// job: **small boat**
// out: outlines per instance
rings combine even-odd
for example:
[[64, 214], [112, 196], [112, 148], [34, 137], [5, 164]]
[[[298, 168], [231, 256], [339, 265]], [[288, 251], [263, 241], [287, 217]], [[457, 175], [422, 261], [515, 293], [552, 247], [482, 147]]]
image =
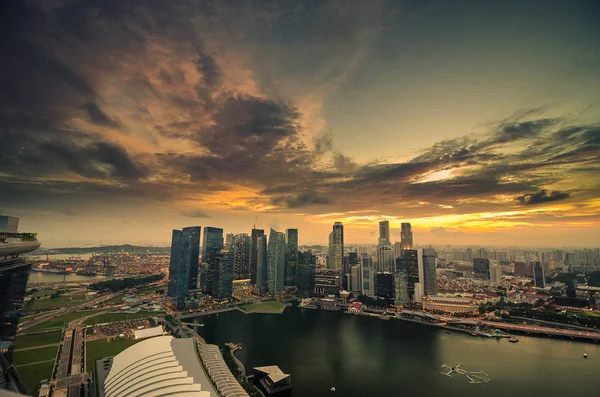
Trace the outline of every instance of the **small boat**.
[[450, 331], [443, 331], [447, 334], [452, 334], [452, 332]]
[[472, 332], [471, 335], [474, 336], [478, 336], [478, 334], [474, 332]]
[[515, 337], [512, 337], [507, 340], [512, 343], [516, 343], [520, 341]]
[[329, 390], [331, 390], [331, 392], [335, 392], [336, 391], [335, 387], [333, 387]]
[[584, 352], [583, 357], [587, 359], [588, 357], [587, 353], [585, 353]]

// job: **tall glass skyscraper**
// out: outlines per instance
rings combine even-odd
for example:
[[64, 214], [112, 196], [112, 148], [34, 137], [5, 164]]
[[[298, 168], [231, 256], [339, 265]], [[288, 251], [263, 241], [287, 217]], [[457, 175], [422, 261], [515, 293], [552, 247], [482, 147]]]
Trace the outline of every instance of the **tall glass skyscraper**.
[[410, 223], [402, 223], [401, 226], [401, 246], [402, 250], [412, 250], [413, 248], [413, 236]]
[[286, 241], [285, 264], [285, 276], [284, 285], [287, 287], [292, 287], [297, 285], [298, 259], [298, 229], [286, 229]]
[[234, 259], [234, 279], [238, 280], [241, 279], [248, 279], [250, 276], [250, 267], [251, 245], [251, 238], [246, 234], [238, 234], [233, 237], [233, 249], [232, 251]]
[[12, 352], [21, 310], [23, 306], [28, 277], [31, 265], [19, 255], [34, 251], [40, 246], [35, 233], [18, 233], [18, 226], [19, 218], [6, 216], [0, 216], [0, 352], [10, 364], [12, 357]]
[[379, 239], [383, 239], [388, 243], [390, 242], [389, 221], [385, 220], [379, 222]]
[[181, 310], [185, 308], [185, 299], [189, 290], [196, 290], [198, 287], [198, 269], [201, 227], [197, 226], [192, 227], [187, 227], [181, 230], [173, 230], [172, 237], [171, 256], [169, 270], [169, 280], [167, 290], [167, 295], [175, 298], [177, 310]]
[[264, 295], [267, 291], [267, 278], [268, 274], [267, 257], [268, 257], [267, 252], [267, 236], [263, 233], [257, 237], [256, 262], [256, 290], [260, 295]]
[[218, 261], [217, 254], [219, 254], [224, 247], [223, 230], [222, 228], [209, 227], [205, 227], [204, 231], [202, 249], [202, 261], [207, 264], [202, 271], [202, 275], [204, 278], [201, 282], [202, 290], [204, 293], [212, 295], [215, 287], [213, 284], [213, 280], [217, 269]]
[[233, 282], [234, 274], [234, 262], [233, 253], [229, 250], [224, 249], [219, 253], [213, 255], [216, 257], [217, 261], [215, 268], [213, 283], [213, 291], [212, 296], [216, 299], [227, 299], [232, 297]]
[[435, 262], [436, 254], [435, 250], [430, 248], [419, 249], [418, 261], [419, 265], [419, 278], [420, 282], [423, 286], [423, 292], [424, 296], [429, 296], [436, 295], [437, 291], [436, 278], [436, 266]]
[[254, 285], [257, 283], [257, 259], [258, 245], [258, 241], [260, 237], [265, 235], [264, 230], [260, 229], [253, 228], [251, 234], [251, 244], [250, 267], [250, 283]]
[[407, 281], [407, 293], [409, 301], [414, 301], [415, 283], [419, 283], [419, 269], [418, 250], [403, 250], [402, 257], [397, 260], [397, 273], [405, 272]]
[[267, 280], [267, 291], [272, 294], [277, 294], [284, 291], [285, 244], [285, 235], [272, 229], [271, 228], [269, 236], [267, 258], [267, 267], [268, 271]]
[[329, 236], [329, 245], [327, 265], [328, 269], [332, 269], [341, 271], [343, 269], [344, 239], [343, 226], [341, 222], [334, 222], [333, 229]]

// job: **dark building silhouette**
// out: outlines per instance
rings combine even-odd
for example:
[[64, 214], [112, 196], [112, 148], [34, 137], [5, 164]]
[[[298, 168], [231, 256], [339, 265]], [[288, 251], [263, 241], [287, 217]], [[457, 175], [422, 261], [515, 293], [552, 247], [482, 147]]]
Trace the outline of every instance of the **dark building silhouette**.
[[251, 243], [250, 266], [250, 283], [254, 286], [257, 282], [257, 259], [258, 243], [258, 239], [262, 236], [264, 236], [264, 229], [259, 229], [253, 228], [251, 234]]
[[384, 300], [389, 303], [393, 303], [395, 286], [394, 274], [389, 272], [379, 272], [376, 276], [376, 296], [379, 298]]
[[285, 274], [284, 285], [287, 288], [296, 286], [297, 282], [298, 260], [298, 229], [287, 229], [286, 232], [285, 264], [284, 270]]
[[474, 277], [480, 279], [486, 280], [490, 280], [490, 260], [486, 258], [474, 258], [473, 261]]

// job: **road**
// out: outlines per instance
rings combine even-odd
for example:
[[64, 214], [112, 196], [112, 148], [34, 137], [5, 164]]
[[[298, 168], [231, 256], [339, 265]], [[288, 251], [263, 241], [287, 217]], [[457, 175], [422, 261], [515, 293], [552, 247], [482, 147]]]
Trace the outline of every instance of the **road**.
[[552, 336], [559, 336], [597, 341], [600, 341], [600, 334], [596, 332], [590, 332], [574, 330], [560, 329], [530, 325], [522, 324], [515, 324], [487, 321], [481, 321], [481, 323], [495, 328], [500, 329], [530, 333], [542, 334]]

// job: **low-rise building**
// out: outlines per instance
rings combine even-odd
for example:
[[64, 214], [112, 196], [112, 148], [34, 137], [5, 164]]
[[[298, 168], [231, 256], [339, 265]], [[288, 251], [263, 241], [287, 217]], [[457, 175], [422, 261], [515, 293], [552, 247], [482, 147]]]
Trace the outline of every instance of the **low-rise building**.
[[471, 301], [473, 300], [466, 298], [459, 298], [435, 296], [427, 296], [429, 297], [424, 297], [422, 302], [424, 310], [441, 311], [448, 313], [470, 313], [474, 314], [478, 312], [478, 306]]

